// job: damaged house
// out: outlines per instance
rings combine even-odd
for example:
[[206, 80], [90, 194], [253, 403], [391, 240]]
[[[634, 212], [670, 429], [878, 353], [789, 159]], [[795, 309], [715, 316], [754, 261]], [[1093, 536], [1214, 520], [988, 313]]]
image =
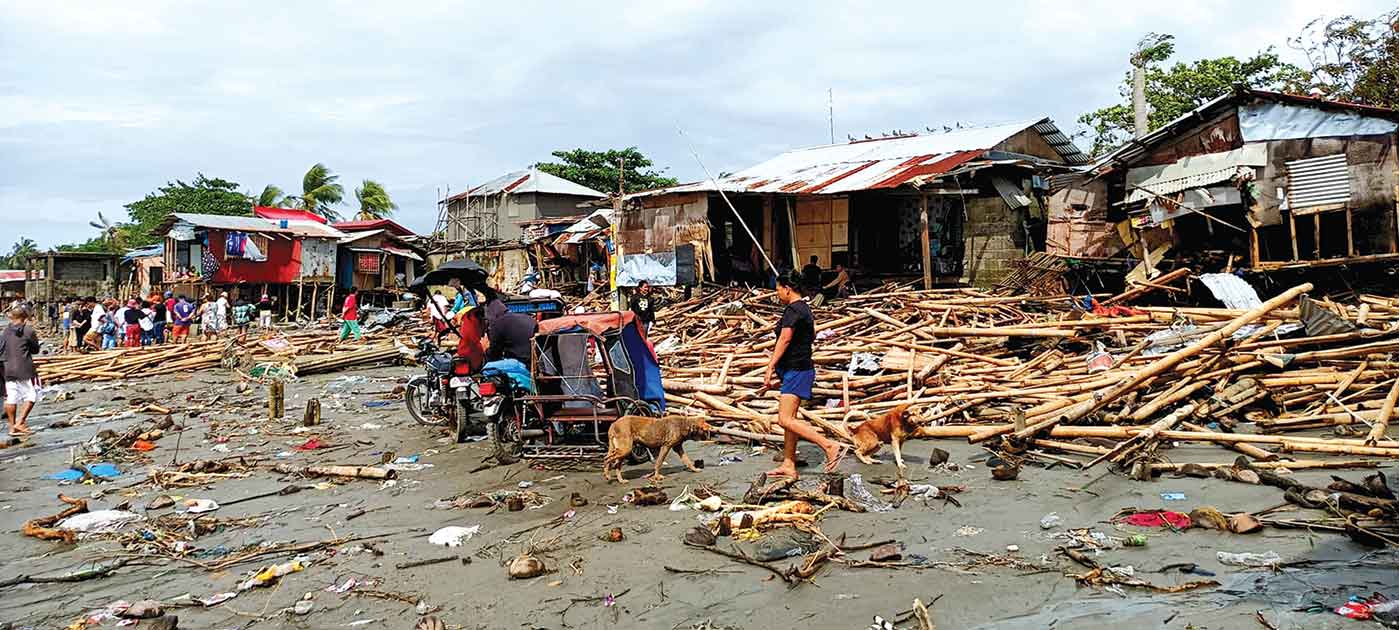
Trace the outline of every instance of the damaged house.
[[[661, 286], [689, 280], [744, 281], [766, 285], [770, 274], [755, 241], [780, 269], [800, 268], [813, 256], [827, 270], [838, 263], [856, 269], [860, 278], [922, 278], [925, 284], [962, 283], [989, 286], [1011, 273], [1014, 261], [1043, 248], [1045, 222], [1039, 199], [1048, 177], [1088, 163], [1088, 158], [1048, 119], [976, 128], [962, 128], [918, 135], [899, 135], [788, 151], [760, 164], [717, 179], [628, 195], [617, 230], [618, 286], [632, 286], [644, 279]], [[747, 229], [736, 218], [727, 203], [732, 203]]]
[[1059, 179], [1049, 200], [1048, 251], [1061, 256], [1092, 259], [1126, 256], [1141, 262], [1128, 278], [1147, 279], [1163, 259], [1188, 260], [1197, 270], [1248, 268], [1261, 271], [1399, 260], [1399, 215], [1395, 145], [1399, 111], [1302, 96], [1241, 88], [1208, 103], [1153, 132], [1132, 141], [1100, 159], [1080, 177]]

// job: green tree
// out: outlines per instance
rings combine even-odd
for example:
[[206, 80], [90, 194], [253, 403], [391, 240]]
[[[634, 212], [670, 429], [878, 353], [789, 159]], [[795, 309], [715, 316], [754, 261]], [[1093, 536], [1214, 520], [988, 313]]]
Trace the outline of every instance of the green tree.
[[[237, 183], [219, 178], [209, 178], [199, 173], [193, 181], [188, 183], [178, 180], [169, 183], [142, 199], [125, 206], [131, 223], [126, 225], [118, 225], [111, 232], [109, 251], [121, 247], [138, 247], [160, 242], [164, 236], [155, 232], [155, 228], [169, 215], [176, 212], [186, 213], [247, 216], [252, 213], [252, 200], [240, 191]], [[93, 247], [91, 241], [82, 246]]]
[[1399, 8], [1375, 18], [1364, 20], [1347, 15], [1324, 22], [1319, 18], [1307, 24], [1297, 36], [1288, 40], [1288, 45], [1305, 55], [1309, 68], [1302, 80], [1302, 87], [1327, 98], [1390, 108], [1399, 108]]
[[20, 237], [12, 246], [9, 254], [0, 256], [0, 268], [7, 269], [23, 269], [29, 258], [38, 253], [39, 250], [34, 240], [26, 237]]
[[555, 151], [551, 153], [560, 162], [539, 163], [535, 166], [542, 171], [604, 193], [612, 193], [617, 190], [619, 162], [623, 169], [623, 190], [628, 193], [677, 185], [678, 181], [652, 169], [653, 162], [638, 151], [635, 146], [620, 150], [592, 151], [581, 149]]
[[344, 190], [342, 185], [338, 183], [339, 176], [334, 174], [328, 167], [321, 163], [316, 163], [304, 174], [302, 193], [297, 199], [299, 206], [303, 209], [321, 216], [331, 221], [339, 220], [339, 214], [330, 207], [343, 201]]
[[398, 209], [398, 205], [392, 201], [389, 195], [382, 185], [373, 180], [365, 179], [360, 187], [355, 190], [355, 195], [360, 205], [357, 219], [382, 219], [390, 216]]
[[288, 198], [280, 188], [271, 184], [265, 186], [254, 202], [255, 205], [261, 207], [280, 207], [289, 202]]
[[[1146, 98], [1150, 111], [1148, 118], [1149, 132], [1227, 92], [1237, 83], [1261, 89], [1281, 89], [1295, 85], [1303, 78], [1303, 70], [1281, 60], [1271, 47], [1244, 61], [1230, 56], [1164, 65], [1174, 52], [1174, 46], [1169, 35], [1146, 39], [1146, 45], [1135, 54], [1133, 61], [1140, 61], [1145, 68]], [[1090, 152], [1094, 155], [1103, 155], [1133, 137], [1135, 130], [1132, 102], [1131, 75], [1128, 71], [1119, 92], [1124, 102], [1083, 114], [1077, 121], [1086, 128], [1078, 133], [1091, 139]]]

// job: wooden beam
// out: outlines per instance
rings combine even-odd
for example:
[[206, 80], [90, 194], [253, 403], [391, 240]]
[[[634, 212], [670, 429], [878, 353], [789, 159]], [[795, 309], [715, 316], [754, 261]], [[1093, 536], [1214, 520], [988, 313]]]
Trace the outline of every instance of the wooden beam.
[[928, 214], [928, 196], [924, 193], [920, 198], [920, 232], [924, 290], [931, 290], [933, 285], [932, 272], [932, 265], [930, 249], [930, 230]]
[[1289, 211], [1289, 230], [1292, 248], [1292, 261], [1296, 261], [1299, 260], [1299, 249], [1296, 232], [1295, 215]]
[[1316, 215], [1312, 216], [1314, 238], [1313, 253], [1313, 259], [1321, 259], [1321, 235], [1320, 216]]
[[1250, 239], [1250, 267], [1254, 267], [1258, 265], [1260, 261], [1260, 250], [1258, 229], [1252, 226], [1249, 233]]
[[1353, 233], [1353, 213], [1351, 208], [1347, 207], [1345, 211], [1347, 251], [1347, 256], [1355, 256], [1355, 251]]

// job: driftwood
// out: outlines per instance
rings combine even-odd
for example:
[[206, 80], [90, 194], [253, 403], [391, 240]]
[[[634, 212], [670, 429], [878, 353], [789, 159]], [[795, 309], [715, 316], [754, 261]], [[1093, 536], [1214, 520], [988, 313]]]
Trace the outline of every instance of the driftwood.
[[75, 499], [59, 494], [57, 498], [62, 502], [72, 506], [54, 515], [31, 520], [24, 523], [22, 527], [23, 535], [38, 538], [42, 540], [59, 540], [70, 543], [76, 542], [76, 535], [73, 531], [53, 529], [53, 525], [71, 516], [88, 511], [87, 501], [80, 499]]
[[367, 466], [323, 465], [317, 465], [299, 468], [284, 464], [278, 464], [272, 467], [277, 472], [284, 474], [299, 474], [307, 476], [331, 476], [383, 480], [397, 478], [396, 470]]

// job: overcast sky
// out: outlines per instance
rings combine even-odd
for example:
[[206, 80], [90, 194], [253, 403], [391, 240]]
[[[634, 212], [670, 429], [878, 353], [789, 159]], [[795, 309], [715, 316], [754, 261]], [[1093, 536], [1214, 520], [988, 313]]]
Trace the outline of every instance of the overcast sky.
[[1114, 102], [1132, 45], [1149, 30], [1177, 35], [1177, 59], [1250, 54], [1271, 44], [1295, 60], [1284, 40], [1321, 12], [1376, 16], [1393, 3], [1373, 0], [1234, 2], [882, 2], [872, 3], [606, 2], [602, 3], [458, 2], [337, 3], [299, 2], [201, 3], [179, 2], [0, 2], [0, 250], [23, 234], [46, 246], [88, 239], [97, 213], [124, 219], [123, 206], [170, 180], [192, 178], [199, 172], [236, 181], [251, 192], [271, 183], [295, 192], [307, 167], [320, 160], [336, 171], [349, 192], [365, 177], [380, 180], [401, 207], [399, 220], [421, 233], [434, 228], [438, 189], [459, 190], [549, 157], [553, 149], [637, 146], [682, 182], [704, 177], [677, 128], [682, 128], [712, 172], [737, 170], [786, 149], [827, 142], [827, 88], [833, 89], [836, 137], [962, 122], [984, 124], [1049, 116], [1070, 132], [1081, 113]]

